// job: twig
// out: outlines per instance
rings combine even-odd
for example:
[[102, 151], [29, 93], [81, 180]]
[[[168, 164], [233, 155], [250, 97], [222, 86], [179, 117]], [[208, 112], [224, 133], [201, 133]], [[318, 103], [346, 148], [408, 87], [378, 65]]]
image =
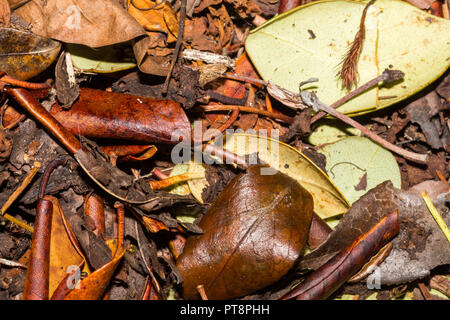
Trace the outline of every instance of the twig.
[[341, 63], [342, 67], [337, 75], [342, 81], [342, 87], [350, 90], [353, 85], [357, 85], [357, 80], [358, 74], [357, 69], [359, 57], [362, 50], [363, 44], [365, 37], [365, 18], [369, 7], [373, 4], [375, 0], [370, 0], [366, 5], [363, 11], [360, 23], [360, 27], [350, 48]]
[[425, 285], [425, 284], [421, 282], [421, 283], [418, 284], [419, 289], [421, 292], [425, 300], [433, 300], [433, 298], [430, 293], [428, 289]]
[[223, 124], [218, 128], [211, 134], [205, 137], [200, 141], [204, 142], [207, 142], [215, 138], [219, 135], [224, 131], [229, 128], [238, 117], [239, 115], [239, 109], [233, 109], [233, 111], [232, 113], [225, 123]]
[[174, 52], [168, 74], [167, 75], [165, 82], [162, 88], [162, 92], [163, 94], [167, 93], [168, 87], [170, 80], [174, 67], [179, 55], [182, 43], [183, 38], [185, 21], [186, 15], [186, 6], [187, 0], [181, 0], [180, 15], [179, 25], [177, 39]]
[[211, 105], [207, 106], [202, 106], [203, 110], [207, 112], [215, 111], [219, 111], [238, 110], [242, 112], [253, 113], [277, 119], [290, 124], [291, 123], [293, 122], [293, 118], [280, 113], [275, 113], [264, 110], [254, 108], [245, 106], [233, 105]]
[[314, 109], [321, 110], [331, 115], [349, 125], [360, 130], [363, 134], [369, 138], [382, 146], [387, 149], [405, 158], [418, 163], [426, 163], [428, 158], [427, 154], [420, 154], [405, 150], [387, 141], [374, 133], [367, 128], [356, 121], [343, 114], [337, 110], [332, 108], [324, 103], [320, 102], [315, 94], [308, 91], [301, 91], [300, 95], [304, 103]]
[[[368, 90], [382, 82], [386, 84], [391, 83], [400, 79], [404, 77], [404, 73], [398, 70], [392, 70], [386, 69], [382, 74], [369, 81], [363, 85], [357, 88], [335, 102], [329, 106], [335, 109], [362, 93]], [[322, 118], [327, 113], [323, 112], [319, 112], [311, 118], [311, 124]]]
[[267, 86], [268, 84], [268, 82], [260, 79], [234, 74], [229, 73], [225, 73], [222, 77], [224, 78], [228, 78], [228, 79], [240, 81], [254, 84], [258, 85], [262, 85]]
[[203, 300], [208, 300], [208, 298], [204, 289], [204, 287], [201, 283], [199, 286], [198, 284], [196, 288], [200, 295], [202, 299]]
[[2, 207], [0, 211], [0, 216], [2, 216], [6, 219], [27, 230], [33, 233], [33, 228], [19, 220], [10, 215], [5, 212], [18, 197], [26, 188], [30, 183], [38, 171], [41, 166], [41, 163], [36, 161], [34, 164], [34, 166], [28, 174], [26, 178], [22, 181], [21, 185], [15, 190]]
[[43, 175], [39, 189], [39, 199], [43, 199], [45, 194], [45, 189], [49, 180], [50, 176], [54, 169], [61, 165], [65, 165], [69, 158], [65, 157], [63, 158], [54, 160], [49, 164], [45, 170], [44, 175]]
[[248, 165], [245, 159], [245, 158], [242, 157], [225, 149], [219, 147], [213, 144], [206, 144], [204, 145], [203, 146], [203, 151], [212, 155], [214, 155], [221, 158], [222, 159], [226, 159], [229, 163], [233, 163], [244, 169], [248, 169]]
[[0, 79], [0, 82], [4, 82], [4, 83], [24, 88], [29, 89], [35, 90], [44, 89], [49, 89], [51, 86], [48, 81], [43, 83], [34, 83], [16, 79], [7, 75], [3, 75]]
[[20, 263], [13, 261], [1, 258], [0, 259], [0, 264], [5, 265], [10, 267], [14, 267], [27, 268], [26, 266]]

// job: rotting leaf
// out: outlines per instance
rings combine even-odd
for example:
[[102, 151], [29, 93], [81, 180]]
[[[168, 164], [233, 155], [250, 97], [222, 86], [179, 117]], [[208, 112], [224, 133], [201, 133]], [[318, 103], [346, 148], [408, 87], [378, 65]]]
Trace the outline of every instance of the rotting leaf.
[[228, 299], [245, 295], [272, 284], [277, 281], [289, 270], [300, 255], [307, 238], [313, 210], [313, 201], [311, 195], [293, 179], [280, 172], [265, 176], [260, 170], [266, 167], [258, 165], [250, 167], [247, 171], [234, 178], [221, 193], [199, 224], [204, 234], [189, 237], [182, 254], [177, 261], [177, 266], [184, 280], [183, 290], [185, 298], [190, 299], [198, 298], [196, 286], [200, 284], [204, 286], [208, 299]]
[[[338, 0], [334, 1], [317, 1], [277, 16], [251, 32], [246, 41], [246, 50], [261, 76], [267, 81], [271, 81], [293, 92], [298, 92], [299, 82], [316, 76], [320, 80], [312, 89], [316, 90], [320, 100], [329, 105], [345, 95], [336, 76], [336, 69], [358, 30], [362, 13], [367, 2], [357, 1]], [[359, 83], [366, 83], [391, 66], [406, 73], [403, 81], [391, 86], [377, 87], [367, 91], [338, 108], [341, 112], [355, 115], [365, 113], [389, 106], [412, 95], [439, 77], [450, 65], [448, 56], [442, 58], [442, 52], [450, 53], [450, 21], [429, 14], [403, 1], [387, 0], [377, 0], [368, 10], [365, 23], [366, 35], [358, 65]], [[317, 37], [311, 39], [308, 30], [312, 30]]]
[[[421, 196], [394, 188], [391, 182], [387, 181], [379, 185], [357, 200], [340, 221], [325, 243], [317, 249], [304, 257], [300, 263], [300, 268], [316, 269], [332, 257], [340, 250], [351, 243], [352, 239], [366, 232], [384, 215], [388, 212], [398, 209], [400, 224], [400, 232], [393, 241], [393, 249], [389, 255], [374, 272], [376, 272], [381, 285], [388, 285], [401, 284], [428, 276], [433, 268], [450, 263], [450, 245], [429, 212]], [[447, 224], [450, 222], [450, 215], [441, 198], [438, 208]]]
[[124, 231], [124, 206], [121, 204], [116, 205], [117, 211], [118, 229], [117, 234], [117, 242], [115, 252], [113, 252], [113, 260], [95, 271], [85, 278], [81, 280], [78, 287], [76, 287], [67, 294], [64, 299], [67, 300], [97, 300], [102, 298], [107, 288], [107, 286], [125, 252], [125, 248], [123, 243]]
[[0, 28], [0, 41], [2, 45], [0, 48], [0, 70], [6, 72], [8, 75], [18, 79], [25, 80], [37, 75], [49, 67], [56, 58], [59, 52], [61, 46], [59, 42], [36, 35], [31, 33], [9, 28]]

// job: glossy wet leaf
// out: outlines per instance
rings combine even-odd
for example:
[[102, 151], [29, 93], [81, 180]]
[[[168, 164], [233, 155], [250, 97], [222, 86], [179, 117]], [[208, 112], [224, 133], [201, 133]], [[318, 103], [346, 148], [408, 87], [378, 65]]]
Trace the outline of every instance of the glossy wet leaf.
[[384, 181], [390, 180], [396, 188], [401, 188], [401, 179], [400, 170], [394, 156], [387, 150], [367, 138], [361, 137], [348, 137], [334, 143], [326, 145], [318, 151], [325, 155], [327, 159], [326, 168], [330, 178], [338, 187], [346, 197], [350, 203], [353, 203], [368, 191]]
[[0, 28], [0, 57], [0, 70], [5, 72], [9, 75], [16, 78], [24, 80], [34, 77], [49, 67], [56, 58], [59, 52], [61, 46], [59, 42], [54, 41], [50, 39], [44, 38], [31, 33], [8, 28]]
[[310, 192], [314, 200], [314, 211], [323, 219], [345, 213], [349, 206], [346, 199], [324, 172], [303, 154], [294, 148], [277, 140], [270, 139], [260, 136], [244, 134], [236, 134], [227, 139], [223, 147], [239, 155], [255, 154], [257, 152], [260, 159], [275, 169], [290, 176], [299, 182], [304, 188]]
[[184, 280], [183, 289], [184, 297], [190, 299], [199, 298], [195, 286], [202, 284], [209, 299], [228, 299], [246, 295], [276, 282], [289, 270], [300, 255], [306, 241], [313, 210], [313, 201], [311, 195], [293, 179], [280, 172], [270, 175], [261, 175], [262, 166], [252, 166], [247, 171], [235, 177], [219, 195], [199, 224], [204, 234], [189, 237], [184, 249], [177, 262], [177, 266]]
[[66, 44], [67, 50], [70, 54], [74, 67], [85, 72], [104, 73], [111, 73], [125, 70], [136, 67], [136, 63], [128, 56], [124, 56], [124, 48], [122, 47], [113, 45], [94, 49], [86, 46], [74, 44]]
[[[246, 50], [261, 76], [266, 80], [271, 81], [293, 92], [298, 92], [299, 83], [313, 77], [320, 81], [312, 86], [323, 103], [331, 104], [346, 94], [341, 88], [341, 82], [336, 76], [340, 63], [359, 28], [361, 15], [366, 3], [360, 1], [332, 0], [314, 2], [287, 12], [272, 19], [250, 33], [246, 42]], [[368, 10], [365, 24], [366, 35], [358, 65], [359, 81], [360, 85], [377, 76], [391, 66], [405, 73], [404, 81], [388, 87], [373, 88], [339, 107], [339, 111], [350, 114], [360, 114], [382, 108], [404, 99], [422, 89], [440, 76], [450, 66], [450, 21], [429, 14], [403, 1], [391, 0], [377, 0]]]

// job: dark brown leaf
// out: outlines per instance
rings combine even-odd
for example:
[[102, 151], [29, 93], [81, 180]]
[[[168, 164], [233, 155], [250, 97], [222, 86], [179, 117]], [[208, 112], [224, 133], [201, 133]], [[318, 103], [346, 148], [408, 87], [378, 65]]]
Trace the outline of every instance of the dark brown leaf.
[[279, 172], [273, 175], [260, 175], [261, 166], [252, 166], [244, 173], [234, 178], [220, 194], [198, 226], [204, 230], [204, 234], [190, 237], [177, 263], [177, 267], [184, 279], [184, 297], [188, 299], [198, 298], [196, 286], [202, 283], [209, 299], [228, 299], [245, 295], [272, 284], [277, 281], [289, 270], [300, 255], [305, 244], [312, 216], [313, 206], [312, 196], [293, 179]]

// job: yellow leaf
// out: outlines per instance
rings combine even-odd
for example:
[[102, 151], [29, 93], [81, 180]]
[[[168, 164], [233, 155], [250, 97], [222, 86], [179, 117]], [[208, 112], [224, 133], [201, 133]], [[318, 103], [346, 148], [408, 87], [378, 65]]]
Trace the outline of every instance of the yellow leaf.
[[[171, 6], [167, 1], [158, 6], [154, 5], [158, 4], [154, 1], [144, 0], [134, 0], [135, 7], [129, 0], [128, 11], [147, 31], [154, 32], [163, 32], [168, 35], [167, 42], [170, 43], [175, 42], [178, 34], [178, 22]], [[140, 10], [136, 8], [148, 8], [156, 6], [151, 10]], [[161, 0], [156, 1], [160, 4]]]

